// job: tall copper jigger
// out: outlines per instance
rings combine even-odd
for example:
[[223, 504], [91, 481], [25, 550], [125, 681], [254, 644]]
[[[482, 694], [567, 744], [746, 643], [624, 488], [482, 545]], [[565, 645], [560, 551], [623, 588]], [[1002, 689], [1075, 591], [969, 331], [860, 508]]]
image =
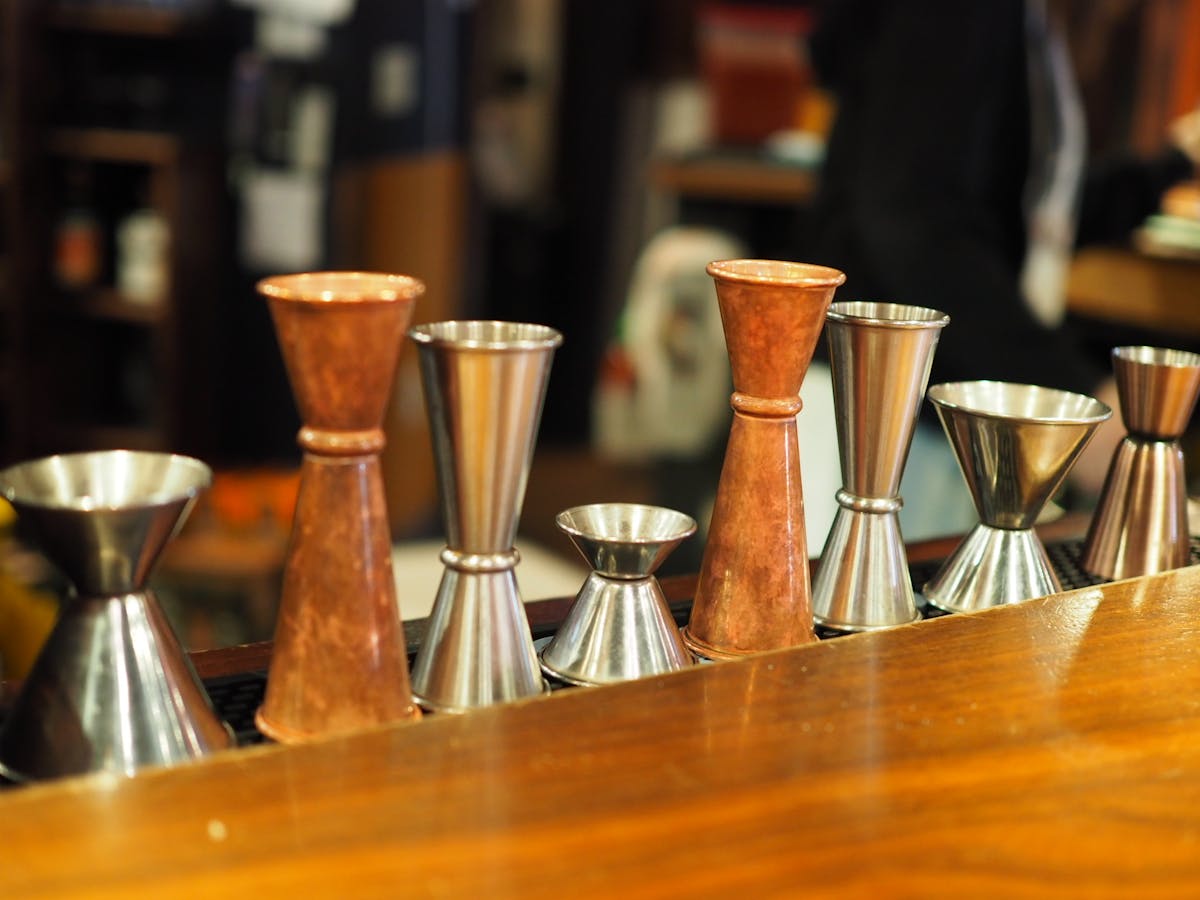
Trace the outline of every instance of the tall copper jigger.
[[259, 282], [258, 290], [266, 297], [303, 425], [297, 437], [303, 454], [298, 498], [285, 563], [281, 600], [265, 697], [255, 719], [261, 732], [281, 742], [294, 742], [420, 716], [411, 696], [405, 637], [391, 564], [391, 542], [379, 456], [386, 440], [381, 426], [407, 324], [425, 285], [403, 275], [348, 272], [327, 272], [272, 277]]
[[211, 470], [199, 460], [169, 454], [118, 450], [58, 455], [15, 465], [0, 473], [0, 488], [43, 551], [58, 565], [72, 586], [58, 620], [0, 727], [0, 771], [13, 780], [39, 779], [101, 771], [129, 776], [142, 767], [179, 764], [232, 745], [232, 735], [220, 721], [147, 581], [160, 553], [186, 518], [197, 496], [211, 481]]
[[940, 311], [915, 306], [884, 303], [850, 302], [832, 304], [826, 318], [826, 336], [830, 357], [843, 486], [836, 494], [838, 509], [824, 547], [813, 588], [813, 614], [815, 623], [839, 631], [863, 631], [901, 625], [919, 618], [898, 517], [903, 502], [898, 491], [939, 336], [950, 318]]
[[546, 690], [514, 571], [520, 557], [514, 545], [554, 350], [562, 343], [561, 333], [542, 325], [506, 322], [454, 321], [417, 326], [408, 333], [417, 344], [436, 461], [447, 546], [440, 555], [445, 568], [430, 617], [426, 636], [414, 662], [413, 687], [416, 700], [428, 710], [456, 713], [539, 694]]
[[926, 599], [934, 606], [952, 612], [967, 612], [1046, 596], [1062, 589], [1044, 548], [1033, 527], [1043, 507], [1061, 484], [1099, 425], [1110, 417], [1113, 411], [1102, 402], [1084, 395], [1033, 385], [988, 381], [935, 384], [928, 392], [952, 446], [981, 520], [957, 547], [923, 589]]
[[683, 630], [684, 641], [696, 655], [715, 660], [815, 642], [796, 421], [801, 405], [799, 392], [837, 286], [846, 279], [842, 272], [827, 267], [771, 260], [730, 260], [710, 263], [706, 270], [714, 278], [735, 388], [730, 400], [734, 413], [689, 624]]
[[1112, 580], [1162, 572], [1187, 565], [1190, 559], [1184, 456], [1179, 441], [1190, 421], [1200, 390], [1200, 355], [1190, 352], [1141, 346], [1114, 347], [1112, 357], [1123, 421], [1129, 433], [1116, 448], [1088, 534], [1081, 563], [1086, 571]]

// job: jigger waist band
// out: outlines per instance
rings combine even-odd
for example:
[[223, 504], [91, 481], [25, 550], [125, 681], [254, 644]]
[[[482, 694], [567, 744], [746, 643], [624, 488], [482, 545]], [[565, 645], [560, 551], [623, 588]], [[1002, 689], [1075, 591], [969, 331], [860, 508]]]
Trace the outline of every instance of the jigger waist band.
[[383, 431], [379, 428], [359, 430], [338, 431], [318, 429], [306, 426], [300, 429], [297, 436], [297, 443], [305, 450], [318, 455], [331, 456], [354, 456], [376, 454], [384, 448], [386, 441]]
[[753, 417], [778, 418], [788, 418], [797, 415], [803, 406], [799, 396], [792, 398], [763, 398], [740, 392], [731, 394], [731, 406], [736, 412]]
[[837, 490], [836, 497], [838, 504], [844, 508], [854, 511], [870, 513], [888, 513], [897, 512], [903, 507], [903, 501], [901, 497], [869, 498], [860, 497], [843, 490]]
[[471, 573], [481, 573], [505, 571], [514, 567], [520, 560], [520, 554], [515, 548], [505, 551], [487, 554], [466, 553], [447, 547], [441, 551], [440, 558], [443, 564], [456, 570]]

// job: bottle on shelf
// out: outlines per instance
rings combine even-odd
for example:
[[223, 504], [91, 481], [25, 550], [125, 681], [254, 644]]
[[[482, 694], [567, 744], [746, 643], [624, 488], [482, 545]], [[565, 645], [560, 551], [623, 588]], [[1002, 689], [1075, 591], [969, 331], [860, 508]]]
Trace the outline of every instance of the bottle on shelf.
[[162, 302], [166, 294], [168, 279], [167, 253], [169, 241], [169, 228], [163, 216], [151, 208], [142, 207], [134, 210], [122, 219], [117, 229], [116, 285], [123, 298], [134, 303], [151, 305]]
[[91, 174], [85, 166], [75, 166], [68, 170], [65, 203], [55, 227], [53, 269], [55, 280], [61, 288], [71, 291], [82, 291], [94, 287], [101, 280], [103, 265], [103, 236], [100, 221], [93, 207], [91, 193]]

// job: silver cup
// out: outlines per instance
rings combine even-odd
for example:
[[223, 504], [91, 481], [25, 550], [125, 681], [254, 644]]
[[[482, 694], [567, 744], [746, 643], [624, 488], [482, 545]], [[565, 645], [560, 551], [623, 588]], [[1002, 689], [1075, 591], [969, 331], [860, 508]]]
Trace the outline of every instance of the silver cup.
[[695, 662], [685, 646], [654, 573], [679, 543], [695, 532], [696, 522], [689, 516], [666, 508], [625, 503], [608, 503], [575, 507], [559, 513], [555, 522], [593, 568], [553, 639], [541, 651], [541, 665], [547, 673], [566, 682], [583, 686], [609, 684], [678, 670]]
[[988, 381], [935, 384], [928, 392], [950, 441], [981, 520], [954, 551], [923, 590], [928, 602], [950, 612], [964, 612], [1023, 601], [1062, 590], [1033, 526], [1045, 504], [1061, 484], [1099, 425], [1113, 414], [1110, 408], [1092, 397], [1038, 386]]
[[30, 780], [100, 771], [127, 775], [144, 766], [177, 764], [232, 745], [232, 736], [215, 715], [211, 703], [146, 581], [160, 553], [186, 517], [197, 496], [212, 481], [210, 469], [196, 459], [159, 453], [109, 451], [54, 456], [20, 464], [0, 472], [0, 491], [15, 506], [21, 522], [71, 583], [72, 593], [0, 729], [0, 770], [11, 779]]
[[922, 307], [882, 303], [848, 302], [832, 304], [825, 320], [832, 375], [843, 487], [836, 495], [839, 507], [823, 549], [813, 588], [813, 622], [838, 631], [866, 631], [899, 625], [919, 619], [898, 518], [903, 501], [899, 495], [900, 482], [941, 329], [950, 321], [946, 313]]
[[1081, 564], [1086, 571], [1110, 579], [1121, 579], [1159, 572], [1188, 565], [1190, 554], [1184, 457], [1179, 441], [1189, 423], [1200, 392], [1200, 355], [1190, 352], [1141, 346], [1114, 347], [1112, 356], [1123, 420], [1129, 433], [1116, 448], [1086, 539]]
[[514, 543], [554, 350], [561, 344], [562, 334], [546, 326], [508, 322], [454, 321], [417, 326], [408, 332], [417, 345], [437, 468], [447, 544], [440, 557], [446, 568], [433, 606], [426, 637], [415, 659], [412, 680], [414, 697], [424, 708], [441, 712], [458, 712], [538, 694], [546, 690], [514, 572], [519, 556]]

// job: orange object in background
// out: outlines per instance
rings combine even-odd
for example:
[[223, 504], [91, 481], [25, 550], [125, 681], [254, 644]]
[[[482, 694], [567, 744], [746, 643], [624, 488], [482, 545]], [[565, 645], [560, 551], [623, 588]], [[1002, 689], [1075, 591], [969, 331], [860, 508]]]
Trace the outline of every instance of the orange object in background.
[[811, 21], [808, 11], [790, 8], [715, 4], [702, 9], [699, 19], [699, 52], [701, 67], [711, 95], [713, 134], [715, 142], [729, 144], [758, 144], [774, 132], [795, 127], [800, 117], [804, 96], [812, 80], [806, 43]]
[[1193, 221], [1200, 222], [1200, 180], [1178, 184], [1167, 190], [1162, 199], [1161, 206], [1163, 214]]
[[218, 471], [214, 475], [213, 484], [205, 496], [201, 498], [201, 505], [209, 508], [220, 527], [226, 530], [252, 530], [266, 524], [285, 532], [291, 527], [299, 486], [299, 469], [267, 469], [259, 469]]

